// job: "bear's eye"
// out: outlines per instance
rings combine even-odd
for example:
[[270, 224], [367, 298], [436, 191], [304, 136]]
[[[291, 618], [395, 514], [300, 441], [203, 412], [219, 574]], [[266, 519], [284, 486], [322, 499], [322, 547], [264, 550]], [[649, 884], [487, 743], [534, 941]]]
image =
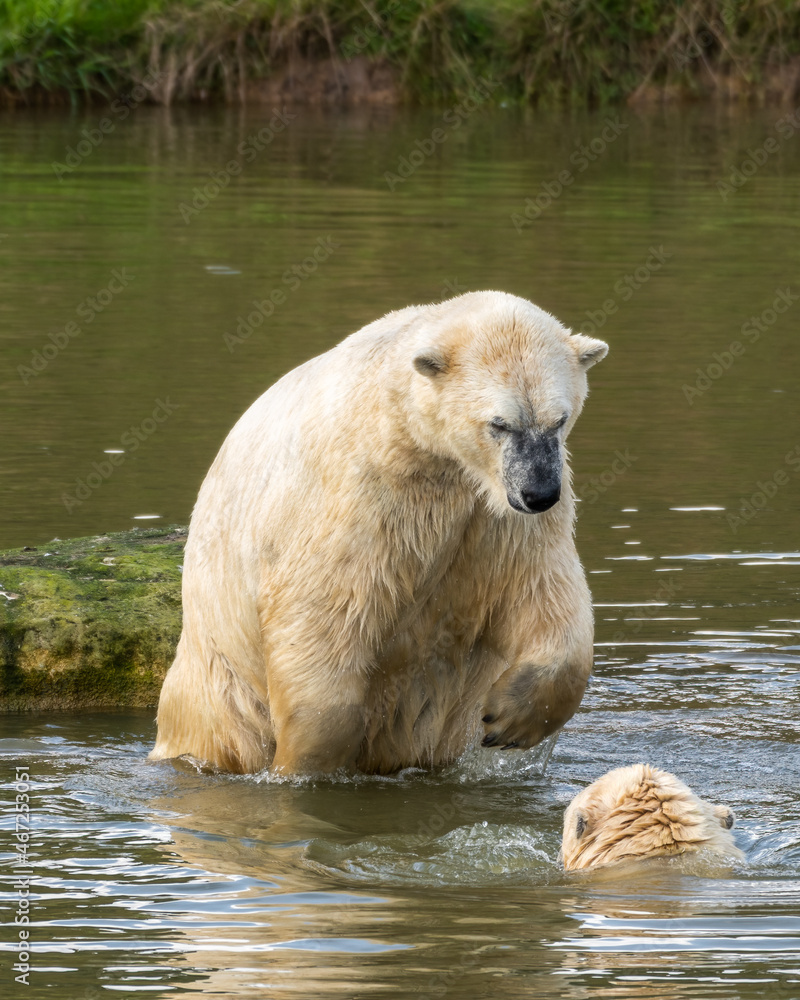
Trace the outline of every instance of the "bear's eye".
[[561, 418], [556, 424], [554, 429], [559, 430], [565, 425], [569, 418], [569, 414], [564, 413]]
[[581, 838], [585, 832], [588, 824], [586, 818], [582, 813], [578, 813], [576, 820], [575, 832], [577, 840]]
[[509, 433], [512, 429], [506, 421], [499, 417], [495, 417], [488, 423], [491, 431], [499, 434], [504, 433]]

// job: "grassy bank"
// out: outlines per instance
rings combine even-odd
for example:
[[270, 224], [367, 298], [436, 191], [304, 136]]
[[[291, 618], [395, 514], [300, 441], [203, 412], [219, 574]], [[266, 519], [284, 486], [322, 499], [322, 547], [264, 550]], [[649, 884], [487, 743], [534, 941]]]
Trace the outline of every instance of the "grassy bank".
[[[800, 92], [800, 0], [411, 0], [62, 0], [0, 0], [0, 85], [4, 102], [46, 102], [117, 96], [136, 102], [138, 96], [164, 104], [187, 99], [241, 101], [258, 98], [257, 82], [281, 76], [281, 94], [287, 99], [345, 103], [372, 86], [369, 68], [380, 66], [388, 76], [392, 100], [442, 102], [471, 91], [482, 75], [501, 84], [495, 94], [512, 101], [549, 104], [600, 104], [625, 100], [710, 96], [726, 99], [794, 100]], [[297, 66], [329, 65], [331, 78], [310, 95]]]

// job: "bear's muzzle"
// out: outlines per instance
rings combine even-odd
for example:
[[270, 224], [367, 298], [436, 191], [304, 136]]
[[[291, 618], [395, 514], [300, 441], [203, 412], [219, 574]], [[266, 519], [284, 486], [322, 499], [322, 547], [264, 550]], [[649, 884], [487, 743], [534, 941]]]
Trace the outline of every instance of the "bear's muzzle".
[[559, 502], [561, 493], [562, 453], [559, 439], [554, 432], [543, 434], [534, 431], [525, 431], [512, 434], [504, 449], [503, 464], [503, 478], [509, 504], [514, 509], [523, 513], [540, 513], [549, 509]]

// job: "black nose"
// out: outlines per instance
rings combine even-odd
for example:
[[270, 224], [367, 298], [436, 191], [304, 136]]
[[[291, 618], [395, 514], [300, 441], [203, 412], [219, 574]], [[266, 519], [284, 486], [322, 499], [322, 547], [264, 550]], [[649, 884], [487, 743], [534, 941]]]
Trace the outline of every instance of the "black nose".
[[560, 488], [546, 495], [533, 492], [522, 491], [521, 496], [523, 502], [528, 509], [533, 512], [543, 512], [549, 509], [559, 501], [560, 497]]

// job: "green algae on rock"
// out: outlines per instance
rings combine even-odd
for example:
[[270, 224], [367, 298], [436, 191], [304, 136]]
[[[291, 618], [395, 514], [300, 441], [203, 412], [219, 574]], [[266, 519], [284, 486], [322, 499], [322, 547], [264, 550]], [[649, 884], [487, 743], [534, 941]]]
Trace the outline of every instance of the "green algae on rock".
[[54, 540], [48, 545], [0, 553], [0, 711], [156, 706], [163, 677], [172, 661], [181, 630], [181, 568], [187, 528], [140, 529], [66, 541]]

